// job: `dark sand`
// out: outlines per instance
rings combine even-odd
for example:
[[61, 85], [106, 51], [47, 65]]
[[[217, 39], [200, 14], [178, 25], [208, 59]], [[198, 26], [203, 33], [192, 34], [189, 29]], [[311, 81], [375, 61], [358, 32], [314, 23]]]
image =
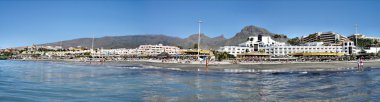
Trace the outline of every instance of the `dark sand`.
[[[141, 61], [107, 61], [102, 64], [108, 64], [118, 66], [128, 66], [126, 67], [136, 66], [161, 68], [174, 69], [189, 71], [213, 71], [236, 72], [281, 72], [304, 71], [338, 71], [353, 70], [357, 70], [357, 63], [354, 61], [349, 61], [351, 62], [346, 61], [324, 62], [303, 62], [281, 63], [268, 63], [260, 64], [256, 63], [240, 64], [211, 64], [207, 66], [207, 68], [205, 64], [195, 64], [173, 63], [163, 63], [159, 62]], [[380, 68], [380, 60], [373, 60], [371, 61], [365, 61], [364, 66], [365, 69], [374, 68]], [[26, 60], [29, 61], [42, 61], [63, 62], [86, 63], [91, 63], [89, 62], [82, 62], [71, 60]], [[96, 64], [101, 62], [92, 62]]]
[[[352, 70], [356, 70], [357, 68], [357, 63], [355, 62], [316, 62], [318, 63], [313, 62], [291, 63], [278, 63], [256, 64], [213, 64], [209, 65], [206, 69], [206, 64], [193, 64], [171, 63], [164, 63], [154, 62], [134, 61], [124, 61], [120, 62], [112, 62], [110, 63], [115, 63], [130, 64], [134, 65], [151, 66], [165, 68], [178, 68], [182, 70], [201, 71], [207, 70], [214, 71], [235, 71], [240, 72], [238, 71], [245, 72], [273, 72], [294, 71], [331, 71]], [[369, 62], [365, 62], [364, 67], [367, 68], [380, 68], [380, 64], [379, 61], [367, 61]]]

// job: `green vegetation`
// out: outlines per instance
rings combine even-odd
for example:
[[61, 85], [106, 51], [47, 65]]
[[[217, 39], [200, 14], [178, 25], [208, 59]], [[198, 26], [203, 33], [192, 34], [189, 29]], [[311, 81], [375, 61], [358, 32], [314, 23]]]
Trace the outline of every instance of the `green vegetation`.
[[300, 40], [297, 36], [296, 38], [289, 39], [287, 42], [292, 45], [297, 45], [302, 44], [301, 38]]
[[[371, 45], [375, 44], [374, 40], [368, 39], [357, 39], [357, 44], [358, 47], [367, 47]], [[355, 44], [356, 42], [355, 43], [356, 40], [354, 40]]]
[[281, 36], [282, 35], [277, 35], [277, 34], [272, 37], [276, 38], [280, 38]]
[[178, 48], [183, 49], [183, 47], [178, 45], [177, 46]]
[[83, 55], [88, 56], [92, 55], [91, 54], [90, 52], [86, 52], [84, 53], [83, 54]]
[[375, 46], [379, 46], [379, 42], [376, 40], [369, 39], [359, 38], [358, 38], [356, 43], [356, 39], [354, 37], [349, 40], [351, 40], [356, 44], [357, 44], [358, 47], [366, 47]]
[[261, 53], [265, 53], [265, 50], [263, 49], [261, 49], [257, 52]]
[[377, 40], [376, 39], [373, 43], [377, 46], [379, 46], [379, 44]]
[[220, 61], [228, 59], [235, 58], [235, 56], [227, 53], [228, 52], [220, 52], [214, 51], [215, 57], [218, 61]]
[[43, 48], [39, 48], [36, 50], [42, 52], [50, 51], [54, 51], [56, 50]]
[[193, 49], [198, 49], [198, 44], [194, 44], [193, 47]]
[[2, 52], [0, 55], [0, 60], [2, 60], [7, 59], [13, 55], [13, 53], [9, 52]]
[[14, 54], [10, 52], [9, 52], [4, 52], [0, 54], [0, 56], [10, 56]]
[[285, 35], [275, 34], [274, 33], [273, 38], [287, 38], [287, 36]]
[[5, 56], [0, 56], [0, 60], [4, 60], [9, 58]]
[[317, 36], [317, 34], [312, 34], [307, 37], [311, 38], [316, 38]]

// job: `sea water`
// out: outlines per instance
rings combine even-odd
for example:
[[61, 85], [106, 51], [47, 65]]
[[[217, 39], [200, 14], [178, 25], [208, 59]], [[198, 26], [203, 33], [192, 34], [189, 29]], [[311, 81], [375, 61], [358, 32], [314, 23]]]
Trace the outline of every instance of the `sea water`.
[[111, 102], [140, 101], [204, 101], [208, 102], [213, 101], [217, 102], [224, 101], [349, 101], [353, 102], [366, 101], [380, 101], [380, 70], [376, 69], [371, 69], [363, 71], [357, 71], [353, 70], [349, 71], [321, 72], [281, 72], [273, 73], [223, 72], [184, 71], [179, 69], [155, 68], [145, 68], [141, 66], [113, 64], [95, 64], [60, 62], [44, 62], [22, 61], [0, 61], [0, 101], [24, 101], [28, 102], [41, 101], [47, 102], [62, 101], [107, 101]]

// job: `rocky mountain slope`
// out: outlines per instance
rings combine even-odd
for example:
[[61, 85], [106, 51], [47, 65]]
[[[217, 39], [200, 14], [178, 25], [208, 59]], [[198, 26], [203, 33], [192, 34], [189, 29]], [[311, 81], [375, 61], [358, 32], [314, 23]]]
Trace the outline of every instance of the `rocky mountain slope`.
[[[116, 36], [106, 36], [108, 37], [95, 38], [94, 45], [95, 48], [135, 48], [140, 45], [147, 44], [159, 44], [175, 46], [180, 46], [183, 48], [192, 48], [198, 41], [198, 34], [193, 34], [186, 38], [182, 38], [164, 35], [156, 34], [150, 35], [138, 35]], [[226, 39], [223, 35], [212, 38], [204, 34], [201, 34], [201, 48], [212, 49], [216, 49], [220, 47], [220, 46], [231, 45], [233, 46], [245, 42], [249, 36], [256, 36], [260, 34], [263, 35], [268, 35], [277, 41], [286, 42], [288, 39], [286, 35], [278, 34], [274, 34], [263, 28], [255, 26], [247, 26], [243, 28], [243, 29], [230, 39]], [[78, 38], [80, 39], [67, 40], [62, 42], [62, 43], [65, 48], [72, 47], [80, 46], [84, 47], [91, 48], [92, 38]], [[41, 44], [44, 45], [51, 45], [55, 46], [60, 45], [61, 42], [54, 42], [55, 43]]]

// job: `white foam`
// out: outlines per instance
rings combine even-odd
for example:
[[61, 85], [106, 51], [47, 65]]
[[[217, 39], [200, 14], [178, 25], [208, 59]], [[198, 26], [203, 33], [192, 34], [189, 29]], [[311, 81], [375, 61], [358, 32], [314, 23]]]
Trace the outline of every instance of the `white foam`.
[[168, 68], [166, 69], [172, 70], [176, 70], [181, 71], [181, 69], [179, 68]]
[[253, 69], [224, 69], [224, 72], [235, 72], [233, 73], [242, 72], [249, 72], [247, 73], [257, 72]]

